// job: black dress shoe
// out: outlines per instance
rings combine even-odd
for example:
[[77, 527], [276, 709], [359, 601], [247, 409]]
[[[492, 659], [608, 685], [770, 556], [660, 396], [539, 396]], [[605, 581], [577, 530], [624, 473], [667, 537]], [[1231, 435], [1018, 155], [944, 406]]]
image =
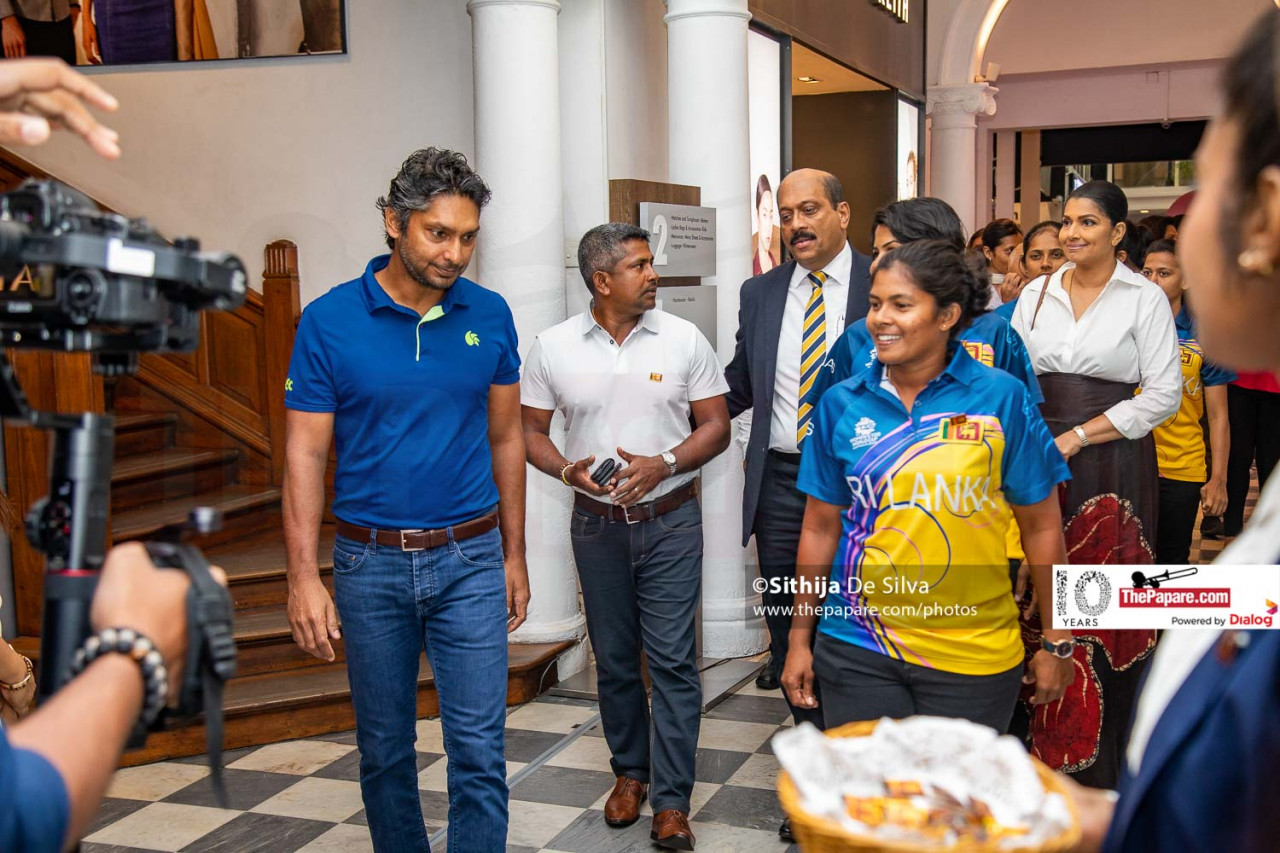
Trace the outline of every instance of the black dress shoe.
[[772, 657], [756, 678], [755, 683], [757, 688], [763, 690], [777, 690], [780, 686], [777, 669], [774, 665]]
[[792, 832], [790, 818], [784, 818], [784, 819], [778, 831], [778, 835], [783, 842], [794, 843], [795, 839]]

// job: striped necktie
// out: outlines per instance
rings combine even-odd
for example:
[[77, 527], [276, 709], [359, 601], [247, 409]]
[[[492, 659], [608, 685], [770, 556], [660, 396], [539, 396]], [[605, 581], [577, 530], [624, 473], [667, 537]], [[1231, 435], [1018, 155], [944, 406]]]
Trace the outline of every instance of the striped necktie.
[[825, 360], [826, 352], [826, 331], [825, 308], [822, 288], [828, 277], [822, 270], [808, 273], [808, 279], [812, 284], [812, 291], [806, 306], [803, 324], [801, 354], [801, 362], [797, 426], [797, 448], [801, 447], [808, 432], [814, 403], [808, 399], [818, 372]]

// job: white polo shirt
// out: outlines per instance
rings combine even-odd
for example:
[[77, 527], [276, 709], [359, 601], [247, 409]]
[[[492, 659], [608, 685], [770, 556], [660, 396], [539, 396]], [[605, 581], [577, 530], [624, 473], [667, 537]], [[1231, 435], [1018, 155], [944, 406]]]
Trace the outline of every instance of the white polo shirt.
[[[656, 309], [646, 312], [621, 346], [596, 322], [589, 309], [539, 334], [523, 364], [521, 403], [532, 408], [562, 411], [566, 420], [566, 457], [573, 462], [594, 454], [593, 469], [609, 457], [626, 466], [617, 453], [618, 446], [634, 455], [655, 456], [680, 444], [691, 434], [690, 402], [727, 394], [729, 390], [714, 350], [693, 323]], [[698, 473], [690, 469], [663, 480], [644, 500], [656, 499], [690, 482]]]

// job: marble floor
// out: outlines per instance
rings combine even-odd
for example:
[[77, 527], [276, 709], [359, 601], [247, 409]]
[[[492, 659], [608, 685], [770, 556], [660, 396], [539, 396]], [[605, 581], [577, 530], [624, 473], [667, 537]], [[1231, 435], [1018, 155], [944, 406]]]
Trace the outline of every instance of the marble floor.
[[[352, 732], [231, 751], [224, 760], [229, 809], [216, 805], [204, 756], [160, 762], [117, 772], [98, 817], [82, 846], [83, 853], [136, 853], [140, 851], [183, 851], [216, 853], [359, 853], [372, 850], [359, 790], [359, 757]], [[581, 727], [590, 726], [584, 734], [511, 787], [509, 851], [559, 851], [563, 853], [616, 853], [653, 850], [649, 837], [651, 811], [645, 803], [642, 819], [628, 829], [611, 829], [603, 822], [603, 804], [614, 784], [594, 702], [546, 696], [510, 711], [505, 736], [509, 779]], [[750, 682], [702, 718], [691, 821], [699, 853], [786, 853], [791, 849], [775, 833], [783, 815], [775, 794], [777, 764], [768, 745], [772, 736], [791, 722], [781, 693], [760, 691]], [[446, 767], [439, 720], [425, 719], [418, 722], [418, 786], [428, 833], [434, 834], [447, 825]]]

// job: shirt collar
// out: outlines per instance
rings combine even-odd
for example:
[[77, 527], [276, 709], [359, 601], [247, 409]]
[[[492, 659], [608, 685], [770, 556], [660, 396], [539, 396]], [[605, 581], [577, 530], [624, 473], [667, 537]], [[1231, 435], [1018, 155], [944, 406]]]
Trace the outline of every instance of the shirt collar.
[[1188, 332], [1193, 331], [1193, 321], [1184, 297], [1184, 300], [1179, 312], [1175, 317], [1175, 325], [1177, 329]]
[[[367, 311], [372, 312], [385, 308], [410, 314], [416, 314], [412, 310], [395, 302], [376, 279], [376, 274], [389, 266], [390, 254], [384, 254], [370, 260], [361, 279], [361, 294]], [[438, 306], [442, 314], [446, 314], [455, 307], [465, 307], [470, 305], [471, 288], [474, 284], [461, 275], [447, 291]]]
[[[825, 286], [835, 285], [840, 286], [848, 286], [851, 275], [853, 258], [850, 243], [846, 240], [840, 253], [828, 264], [820, 270], [828, 275], [828, 280]], [[805, 282], [810, 271], [797, 263], [795, 276], [793, 276], [792, 287], [796, 287]]]
[[[972, 358], [964, 347], [957, 341], [953, 341], [948, 344], [949, 364], [940, 376], [930, 382], [929, 387], [941, 379], [949, 377], [946, 381], [955, 381], [966, 386], [970, 385], [980, 376], [982, 371], [989, 369]], [[876, 359], [868, 369], [861, 371], [855, 375], [855, 384], [860, 384], [873, 389], [879, 387], [884, 377], [885, 364]]]
[[[603, 333], [608, 334], [598, 323], [593, 312], [594, 300], [593, 298], [586, 311], [583, 312], [580, 324], [580, 333], [584, 336], [588, 336], [595, 328], [600, 328]], [[657, 334], [658, 328], [657, 308], [643, 312], [633, 333], [642, 330]]]
[[[1134, 272], [1117, 260], [1111, 276], [1107, 283], [1120, 282], [1132, 286], [1141, 287], [1151, 282], [1139, 273]], [[1064, 282], [1067, 271], [1075, 268], [1074, 263], [1068, 262], [1051, 276], [1046, 286], [1052, 289], [1056, 286], [1056, 290], [1065, 297], [1066, 293]]]

